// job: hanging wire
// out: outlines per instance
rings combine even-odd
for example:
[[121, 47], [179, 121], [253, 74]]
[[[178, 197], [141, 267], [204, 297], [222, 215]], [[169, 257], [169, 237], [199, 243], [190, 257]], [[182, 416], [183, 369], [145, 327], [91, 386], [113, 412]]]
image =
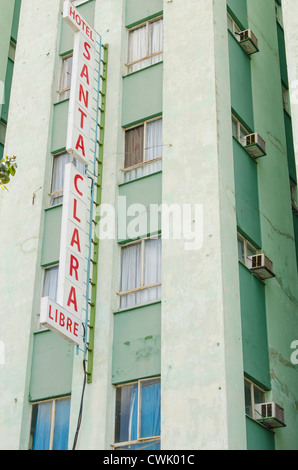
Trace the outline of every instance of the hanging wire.
[[74, 450], [76, 449], [77, 441], [80, 429], [82, 418], [83, 408], [83, 404], [85, 389], [87, 377], [86, 366], [86, 360], [83, 360], [84, 379], [82, 392], [81, 399], [80, 408], [78, 418], [77, 426], [74, 439], [72, 450]]

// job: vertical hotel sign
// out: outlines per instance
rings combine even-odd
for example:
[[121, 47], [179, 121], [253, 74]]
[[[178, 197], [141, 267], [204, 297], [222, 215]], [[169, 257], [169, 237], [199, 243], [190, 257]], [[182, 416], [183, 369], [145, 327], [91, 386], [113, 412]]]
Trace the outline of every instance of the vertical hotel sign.
[[[82, 337], [82, 314], [83, 300], [86, 290], [85, 265], [86, 234], [88, 203], [88, 178], [79, 171], [73, 164], [69, 163], [65, 166], [65, 170], [61, 232], [57, 303], [48, 297], [42, 298], [41, 305], [40, 322], [61, 336], [72, 344], [79, 345]], [[73, 5], [69, 0], [64, 2], [63, 18], [75, 32], [74, 41], [73, 62], [66, 146], [66, 150], [77, 160], [86, 166], [93, 164], [95, 156], [91, 149], [90, 134], [94, 120], [92, 107], [93, 93], [95, 88], [96, 58], [100, 55], [96, 49], [96, 33], [84, 19]]]

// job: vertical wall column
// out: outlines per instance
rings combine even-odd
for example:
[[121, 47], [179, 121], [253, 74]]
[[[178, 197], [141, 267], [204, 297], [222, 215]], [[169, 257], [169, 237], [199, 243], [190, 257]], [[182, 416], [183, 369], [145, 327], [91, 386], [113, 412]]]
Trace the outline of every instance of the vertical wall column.
[[166, 148], [163, 163], [163, 204], [203, 204], [203, 247], [194, 251], [185, 251], [184, 240], [163, 240], [162, 271], [163, 292], [162, 297], [162, 332], [161, 347], [162, 393], [161, 397], [162, 429], [161, 441], [163, 449], [242, 449], [246, 447], [242, 348], [236, 234], [231, 116], [231, 103], [229, 91], [228, 46], [225, 2], [189, 0], [186, 9], [184, 0], [164, 3], [164, 144], [172, 145]]
[[27, 448], [29, 414], [30, 410], [28, 403], [28, 382], [30, 377], [32, 336], [32, 321], [36, 321], [36, 308], [38, 297], [34, 290], [37, 269], [40, 265], [41, 237], [41, 230], [43, 218], [42, 190], [32, 205], [32, 195], [38, 188], [43, 187], [46, 162], [49, 151], [49, 125], [52, 110], [53, 82], [58, 32], [60, 21], [60, 2], [56, 2], [50, 9], [47, 0], [42, 0], [37, 3], [33, 0], [28, 0], [22, 4], [18, 36], [18, 49], [15, 62], [9, 113], [9, 119], [6, 136], [6, 154], [16, 155], [18, 160], [18, 172], [9, 185], [9, 190], [1, 195], [1, 220], [5, 222], [5, 231], [1, 231], [1, 279], [2, 283], [1, 294], [1, 309], [8, 321], [1, 325], [0, 338], [5, 344], [5, 365], [1, 367], [1, 383], [6, 392], [1, 397], [1, 409], [10, 409], [10, 415], [1, 425], [3, 429], [0, 435], [5, 436], [5, 441], [0, 445], [7, 449], [19, 449], [22, 420], [24, 420], [24, 432], [21, 446]]

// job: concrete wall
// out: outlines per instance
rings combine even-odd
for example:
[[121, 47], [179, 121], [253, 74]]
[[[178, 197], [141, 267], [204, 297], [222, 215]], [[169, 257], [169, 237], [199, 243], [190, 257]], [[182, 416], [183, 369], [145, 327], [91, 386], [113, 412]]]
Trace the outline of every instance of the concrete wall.
[[231, 98], [226, 86], [229, 81], [228, 39], [225, 2], [211, 1], [200, 2], [189, 0], [185, 9], [185, 1], [179, 0], [173, 2], [164, 2], [164, 88], [163, 92], [164, 122], [164, 143], [172, 145], [165, 150], [163, 165], [163, 202], [169, 204], [176, 202], [192, 204], [203, 204], [204, 212], [203, 247], [195, 251], [185, 251], [183, 240], [163, 240], [162, 279], [163, 284], [162, 305], [161, 371], [162, 383], [162, 433], [161, 440], [163, 449], [240, 449], [246, 447], [243, 388], [243, 372], [236, 236], [236, 228], [231, 131]]
[[[37, 327], [37, 315], [39, 308], [39, 297], [42, 271], [40, 267], [41, 246], [43, 222], [43, 189], [37, 190], [43, 187], [47, 156], [50, 149], [50, 131], [49, 124], [51, 120], [54, 70], [60, 15], [60, 6], [58, 1], [49, 11], [47, 0], [37, 2], [28, 0], [22, 6], [19, 29], [19, 43], [16, 57], [12, 88], [6, 142], [6, 154], [17, 155], [18, 163], [18, 172], [9, 185], [9, 190], [1, 195], [1, 219], [9, 228], [9, 232], [1, 230], [1, 311], [5, 313], [5, 322], [1, 323], [0, 337], [5, 345], [5, 365], [0, 367], [1, 383], [5, 389], [5, 394], [1, 394], [0, 403], [1, 410], [8, 410], [0, 424], [1, 446], [7, 449], [27, 448], [28, 428], [30, 409], [28, 402], [33, 337], [32, 333]], [[34, 191], [37, 195], [32, 204]], [[21, 432], [24, 423], [23, 435]]]

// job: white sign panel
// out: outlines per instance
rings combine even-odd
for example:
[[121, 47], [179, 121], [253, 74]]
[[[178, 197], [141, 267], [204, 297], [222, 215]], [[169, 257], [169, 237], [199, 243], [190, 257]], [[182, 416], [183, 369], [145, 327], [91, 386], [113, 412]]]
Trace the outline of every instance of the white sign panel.
[[41, 300], [40, 319], [40, 323], [53, 331], [58, 334], [69, 342], [77, 346], [80, 345], [81, 338], [82, 334], [81, 329], [82, 327], [81, 320], [60, 305], [53, 301], [48, 297], [43, 297]]
[[87, 218], [88, 190], [88, 180], [71, 162], [65, 166], [64, 194], [61, 229], [60, 253], [58, 285], [57, 300], [62, 305], [71, 313], [81, 318], [82, 316], [82, 305], [85, 286], [84, 282], [85, 250], [85, 241]]
[[94, 158], [92, 141], [90, 139], [90, 131], [94, 114], [93, 96], [96, 83], [95, 80], [97, 65], [96, 67], [96, 56], [100, 55], [96, 51], [95, 33], [68, 0], [64, 5], [64, 19], [72, 28], [75, 32], [71, 88], [69, 104], [69, 113], [67, 137], [66, 147], [68, 152], [72, 154], [75, 158], [85, 165], [93, 162]]

